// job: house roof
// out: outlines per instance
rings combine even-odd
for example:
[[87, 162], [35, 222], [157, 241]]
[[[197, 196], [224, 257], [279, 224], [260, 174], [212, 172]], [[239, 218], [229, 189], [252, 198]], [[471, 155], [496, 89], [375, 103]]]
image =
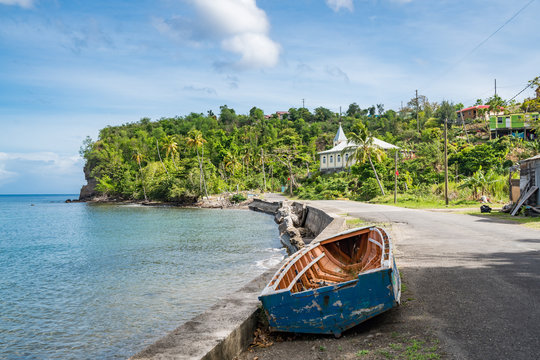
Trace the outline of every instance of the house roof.
[[[320, 154], [327, 154], [331, 153], [340, 152], [344, 150], [345, 148], [350, 147], [355, 147], [359, 146], [357, 145], [353, 142], [347, 141], [343, 141], [331, 149], [325, 151], [319, 152], [317, 153]], [[392, 144], [386, 142], [377, 138], [373, 137], [373, 144], [378, 147], [385, 150], [390, 149], [398, 149], [400, 148]]]
[[334, 143], [338, 143], [345, 142], [348, 140], [344, 133], [344, 132], [340, 123], [339, 128], [334, 139]]
[[525, 162], [534, 161], [539, 161], [540, 159], [540, 154], [535, 156], [534, 156], [530, 158], [529, 158], [519, 161], [520, 164]]
[[[473, 106], [456, 111], [459, 112], [463, 112], [475, 109], [487, 109], [491, 106], [487, 105], [476, 105], [474, 106]], [[499, 108], [502, 110], [505, 108], [501, 107]]]

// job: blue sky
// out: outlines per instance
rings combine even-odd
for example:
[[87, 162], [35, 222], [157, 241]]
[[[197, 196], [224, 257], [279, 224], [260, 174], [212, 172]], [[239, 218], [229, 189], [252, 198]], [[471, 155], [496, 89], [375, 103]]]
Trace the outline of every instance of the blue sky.
[[[217, 113], [221, 104], [246, 114], [253, 105], [268, 113], [300, 106], [304, 98], [308, 109], [323, 106], [337, 112], [354, 101], [364, 108], [377, 103], [396, 109], [413, 97], [416, 88], [433, 102], [447, 99], [469, 105], [476, 99], [492, 96], [494, 78], [502, 98], [510, 98], [522, 89], [529, 80], [540, 74], [540, 36], [537, 31], [540, 2], [536, 0], [478, 49], [470, 52], [530, 1], [342, 0], [144, 0], [140, 1], [34, 0], [0, 0], [0, 193], [77, 193], [84, 181], [78, 150], [87, 134], [95, 139], [100, 128], [139, 120], [143, 117], [158, 118], [212, 110]], [[525, 91], [518, 99], [532, 95], [532, 91]]]

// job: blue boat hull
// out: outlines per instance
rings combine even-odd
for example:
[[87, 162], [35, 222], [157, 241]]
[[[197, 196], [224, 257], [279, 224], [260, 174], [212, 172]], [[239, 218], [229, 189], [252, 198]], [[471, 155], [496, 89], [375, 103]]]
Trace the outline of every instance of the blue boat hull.
[[271, 331], [307, 333], [332, 334], [339, 337], [342, 332], [394, 307], [399, 303], [400, 295], [400, 277], [395, 265], [395, 261], [391, 261], [392, 267], [359, 274], [357, 279], [308, 291], [293, 293], [286, 291], [259, 296], [267, 316]]

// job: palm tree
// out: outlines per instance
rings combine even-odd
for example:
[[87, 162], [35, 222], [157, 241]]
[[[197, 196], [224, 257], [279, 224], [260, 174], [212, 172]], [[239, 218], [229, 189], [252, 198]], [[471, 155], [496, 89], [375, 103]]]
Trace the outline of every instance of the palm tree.
[[141, 184], [142, 184], [145, 201], [148, 201], [144, 182], [144, 178], [142, 168], [141, 163], [143, 159], [143, 155], [138, 151], [133, 155], [133, 157], [136, 161], [138, 165], [141, 176]]
[[159, 145], [158, 139], [156, 137], [156, 147], [158, 155], [158, 157], [167, 175], [169, 175], [168, 171], [164, 163], [163, 162], [160, 154]]
[[342, 157], [346, 157], [347, 152], [349, 156], [346, 161], [347, 165], [354, 162], [358, 162], [359, 164], [363, 164], [368, 160], [370, 164], [383, 196], [385, 193], [372, 160], [373, 156], [377, 162], [381, 162], [384, 157], [384, 152], [373, 143], [373, 138], [371, 134], [363, 123], [359, 121], [355, 126], [356, 132], [352, 132], [348, 134], [349, 140], [348, 144], [342, 151]]
[[251, 160], [251, 156], [250, 149], [249, 147], [245, 147], [242, 151], [243, 151], [242, 161], [246, 169], [246, 176], [249, 176], [249, 163]]
[[[188, 134], [187, 144], [188, 146], [196, 149], [197, 157], [199, 163], [200, 171], [200, 191], [202, 194], [203, 183], [206, 196], [208, 198], [208, 191], [207, 193], [206, 183], [203, 170], [204, 143], [208, 142], [203, 138], [201, 131], [196, 129], [192, 129]], [[199, 154], [199, 148], [202, 148], [202, 155]]]
[[166, 152], [166, 156], [167, 158], [170, 154], [173, 162], [173, 164], [176, 170], [178, 170], [178, 169], [175, 162], [175, 157], [178, 152], [178, 145], [174, 136], [172, 136], [166, 135], [164, 139], [164, 143], [163, 148]]
[[241, 165], [236, 154], [233, 152], [229, 151], [225, 157], [224, 158], [224, 164], [225, 168], [231, 175], [233, 177], [235, 176], [236, 172], [240, 167], [241, 169]]
[[465, 178], [459, 188], [469, 188], [472, 190], [474, 198], [478, 198], [478, 190], [480, 190], [482, 197], [487, 192], [489, 188], [495, 184], [500, 181], [494, 171], [490, 170], [485, 174], [483, 170], [481, 165], [478, 170], [471, 176]]

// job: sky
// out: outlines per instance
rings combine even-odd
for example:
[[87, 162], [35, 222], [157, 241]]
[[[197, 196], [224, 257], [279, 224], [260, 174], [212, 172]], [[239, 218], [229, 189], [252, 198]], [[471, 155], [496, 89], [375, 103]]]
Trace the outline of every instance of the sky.
[[[244, 114], [253, 106], [261, 107], [268, 114], [304, 105], [311, 110], [322, 105], [336, 112], [354, 102], [365, 108], [374, 104], [384, 104], [386, 109], [397, 109], [413, 97], [416, 89], [432, 101], [449, 100], [467, 105], [493, 95], [495, 78], [499, 95], [507, 99], [515, 95], [540, 73], [540, 34], [537, 30], [540, 1], [530, 0], [451, 0], [107, 0], [0, 0], [0, 194], [77, 193], [85, 182], [78, 151], [86, 135], [96, 139], [100, 128], [136, 121], [146, 116], [152, 119], [213, 111], [218, 114], [220, 105], [227, 105]], [[532, 90], [526, 90], [516, 100], [532, 96]]]

